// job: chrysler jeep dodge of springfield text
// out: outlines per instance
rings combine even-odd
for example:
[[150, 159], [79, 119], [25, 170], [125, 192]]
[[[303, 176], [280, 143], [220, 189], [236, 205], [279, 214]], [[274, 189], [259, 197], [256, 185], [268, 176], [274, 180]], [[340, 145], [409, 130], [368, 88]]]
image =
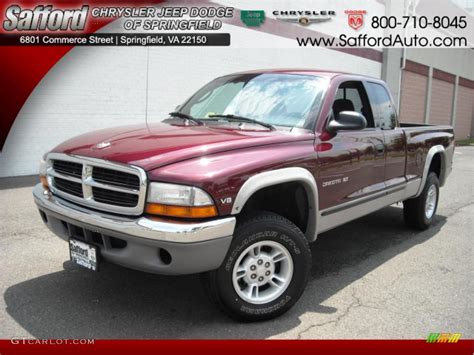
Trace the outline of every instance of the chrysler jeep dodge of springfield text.
[[231, 316], [244, 320], [260, 320], [272, 318], [285, 312], [299, 299], [307, 282], [312, 260], [309, 243], [314, 242], [318, 234], [402, 200], [406, 225], [418, 229], [428, 228], [436, 214], [439, 192], [452, 168], [454, 137], [452, 127], [406, 124], [399, 124], [393, 100], [385, 83], [372, 78], [333, 72], [305, 70], [271, 70], [240, 73], [217, 78], [202, 88], [162, 122], [100, 130], [73, 138], [45, 154], [40, 169], [41, 183], [34, 188], [34, 197], [44, 223], [57, 235], [68, 242], [72, 261], [95, 271], [103, 260], [142, 271], [169, 275], [201, 273], [204, 287], [210, 298]]

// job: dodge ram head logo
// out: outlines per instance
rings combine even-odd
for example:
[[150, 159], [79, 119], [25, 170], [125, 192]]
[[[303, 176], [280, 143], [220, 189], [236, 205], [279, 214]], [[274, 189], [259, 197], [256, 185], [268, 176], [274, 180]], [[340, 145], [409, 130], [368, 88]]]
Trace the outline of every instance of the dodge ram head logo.
[[354, 29], [354, 30], [358, 30], [359, 29], [363, 26], [364, 22], [364, 14], [366, 14], [366, 10], [346, 10], [345, 12], [348, 16], [348, 25]]

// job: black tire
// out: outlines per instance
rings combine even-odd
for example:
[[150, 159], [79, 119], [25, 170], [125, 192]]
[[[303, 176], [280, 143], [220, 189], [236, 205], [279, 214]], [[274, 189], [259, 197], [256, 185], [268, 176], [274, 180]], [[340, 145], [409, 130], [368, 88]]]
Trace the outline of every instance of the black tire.
[[[301, 296], [306, 286], [312, 262], [311, 253], [308, 242], [300, 229], [291, 222], [279, 215], [268, 212], [259, 212], [245, 218], [238, 222], [230, 248], [220, 268], [202, 275], [201, 279], [205, 290], [208, 296], [214, 303], [218, 304], [223, 311], [235, 319], [242, 321], [260, 321], [270, 319], [278, 316], [289, 310]], [[279, 247], [283, 246], [291, 257], [292, 267], [292, 276], [287, 278], [288, 282], [286, 288], [280, 296], [266, 303], [257, 304], [246, 301], [237, 292], [233, 282], [234, 266], [241, 256], [246, 253], [251, 245], [259, 246], [263, 244], [261, 254], [263, 256], [271, 254], [265, 254], [265, 243]], [[241, 263], [248, 259], [250, 263], [259, 262], [260, 256], [253, 257], [250, 255], [243, 258]], [[245, 277], [254, 275], [249, 274], [257, 271], [249, 271], [253, 264], [246, 268]], [[283, 270], [283, 266], [278, 266], [278, 262], [275, 262], [274, 270]], [[269, 280], [266, 287], [271, 285], [277, 290]], [[261, 286], [265, 293], [266, 284]]]
[[[410, 199], [403, 202], [404, 206], [404, 218], [405, 222], [409, 227], [420, 230], [424, 230], [428, 228], [432, 222], [435, 216], [439, 198], [439, 181], [437, 176], [434, 172], [430, 172], [427, 178], [425, 185], [421, 194], [416, 198]], [[431, 185], [432, 187], [433, 185], [436, 192], [436, 199], [434, 207], [434, 211], [430, 217], [427, 217], [426, 213], [426, 202]]]

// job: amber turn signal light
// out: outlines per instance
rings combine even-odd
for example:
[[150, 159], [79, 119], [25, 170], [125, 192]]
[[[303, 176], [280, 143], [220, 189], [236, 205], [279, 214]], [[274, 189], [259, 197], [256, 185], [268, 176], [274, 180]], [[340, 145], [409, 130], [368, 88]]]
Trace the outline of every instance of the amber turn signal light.
[[49, 186], [48, 181], [46, 176], [42, 175], [40, 175], [40, 181], [42, 185], [45, 189], [49, 189]]
[[185, 218], [206, 218], [213, 217], [217, 216], [217, 210], [215, 206], [180, 206], [166, 205], [154, 203], [147, 203], [145, 209], [146, 213], [156, 215]]

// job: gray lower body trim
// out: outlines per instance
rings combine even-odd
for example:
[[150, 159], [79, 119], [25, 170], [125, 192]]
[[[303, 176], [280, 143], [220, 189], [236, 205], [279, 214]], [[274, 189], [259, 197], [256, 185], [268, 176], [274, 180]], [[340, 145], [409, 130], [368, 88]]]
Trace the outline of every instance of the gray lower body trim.
[[176, 275], [198, 273], [217, 269], [223, 261], [232, 240], [236, 219], [231, 217], [202, 222], [175, 222], [142, 217], [130, 218], [101, 213], [75, 205], [51, 194], [39, 184], [33, 190], [35, 201], [48, 228], [58, 236], [65, 240], [73, 238], [98, 246], [102, 259], [130, 268], [153, 273]]
[[[121, 232], [109, 230], [84, 223], [48, 210], [44, 208], [39, 207], [46, 225], [51, 231], [62, 239], [68, 241], [71, 237], [97, 246], [100, 250], [100, 257], [109, 262], [137, 270], [146, 272], [169, 275], [175, 275], [199, 273], [216, 269], [220, 266], [223, 261], [232, 240], [232, 236], [192, 243], [177, 243], [141, 238]], [[121, 241], [120, 246], [114, 246], [113, 241]], [[165, 251], [166, 258], [162, 258]]]
[[400, 186], [395, 186], [391, 188], [350, 202], [321, 211], [320, 217], [318, 221], [318, 233], [320, 233], [337, 227], [348, 222], [366, 215], [397, 202], [405, 200], [415, 196], [421, 184], [421, 179], [414, 179]]
[[346, 203], [341, 205], [326, 209], [321, 212], [321, 216], [325, 216], [345, 210], [349, 209], [349, 208], [358, 206], [383, 197], [405, 189], [405, 183], [401, 186], [396, 186], [387, 190], [381, 191], [382, 192], [372, 194], [364, 198], [360, 198]]

